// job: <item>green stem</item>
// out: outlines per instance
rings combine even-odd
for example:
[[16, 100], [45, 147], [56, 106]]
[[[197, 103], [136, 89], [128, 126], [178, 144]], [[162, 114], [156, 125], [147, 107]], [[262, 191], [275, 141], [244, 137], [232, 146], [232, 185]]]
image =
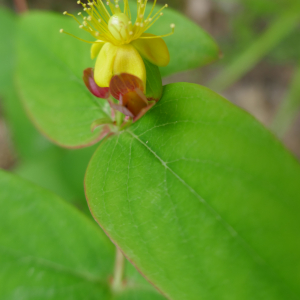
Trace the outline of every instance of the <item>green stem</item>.
[[295, 28], [299, 21], [300, 17], [299, 10], [300, 12], [299, 3], [291, 9], [285, 12], [272, 24], [270, 26], [258, 39], [241, 54], [227, 67], [215, 78], [210, 82], [209, 86], [216, 90], [223, 90], [229, 87], [243, 76], [250, 70], [267, 54]]
[[121, 251], [117, 247], [115, 264], [113, 280], [112, 285], [112, 289], [114, 293], [118, 293], [123, 290], [123, 285], [125, 260], [124, 256]]
[[124, 114], [120, 113], [122, 112], [116, 111], [116, 118], [115, 116], [116, 120], [116, 125], [120, 128], [123, 123], [124, 117], [125, 117]]
[[296, 71], [292, 82], [287, 96], [280, 106], [271, 126], [272, 129], [279, 137], [283, 137], [293, 122], [300, 110], [300, 61], [298, 67]]

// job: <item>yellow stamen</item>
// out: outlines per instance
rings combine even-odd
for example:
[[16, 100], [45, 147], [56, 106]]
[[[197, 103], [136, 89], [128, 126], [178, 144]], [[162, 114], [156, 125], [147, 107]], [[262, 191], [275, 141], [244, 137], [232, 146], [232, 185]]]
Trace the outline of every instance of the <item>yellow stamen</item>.
[[[145, 17], [146, 8], [149, 0], [137, 0], [137, 17], [134, 23], [131, 20], [131, 14], [128, 0], [122, 0], [124, 4], [124, 8], [122, 12], [119, 4], [120, 0], [87, 0], [87, 3], [84, 3], [80, 0], [76, 2], [81, 5], [84, 11], [87, 16], [83, 16], [82, 11], [77, 14], [83, 18], [83, 21], [78, 20], [74, 15], [70, 14], [66, 11], [62, 14], [70, 16], [79, 24], [79, 28], [84, 30], [93, 36], [93, 38], [101, 40], [119, 46], [130, 43], [134, 40], [141, 38], [146, 39], [150, 39], [169, 36], [174, 33], [175, 24], [171, 24], [172, 29], [171, 33], [155, 37], [141, 37], [141, 35], [153, 25], [163, 14], [163, 10], [169, 6], [167, 4], [162, 7], [155, 13], [154, 12], [157, 0], [154, 0], [149, 15]], [[89, 43], [93, 43], [95, 42], [85, 40], [78, 38], [78, 39]], [[63, 31], [65, 33], [74, 37], [76, 36]]]

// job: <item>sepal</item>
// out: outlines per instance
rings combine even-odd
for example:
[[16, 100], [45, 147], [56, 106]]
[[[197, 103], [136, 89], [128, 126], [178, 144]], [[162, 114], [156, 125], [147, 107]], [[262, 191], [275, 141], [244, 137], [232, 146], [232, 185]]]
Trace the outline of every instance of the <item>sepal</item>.
[[119, 101], [119, 103], [109, 102], [112, 108], [121, 112], [127, 116], [131, 117], [134, 121], [138, 119], [148, 111], [156, 102], [154, 101], [149, 101], [144, 94], [144, 86], [142, 81], [138, 77], [128, 74], [124, 73], [119, 75], [115, 75], [112, 79], [110, 83], [110, 91], [113, 97]]
[[84, 70], [83, 77], [84, 82], [86, 86], [93, 95], [99, 98], [106, 99], [109, 97], [109, 89], [108, 87], [104, 88], [98, 86], [95, 81], [94, 78], [94, 69], [92, 68], [88, 68]]

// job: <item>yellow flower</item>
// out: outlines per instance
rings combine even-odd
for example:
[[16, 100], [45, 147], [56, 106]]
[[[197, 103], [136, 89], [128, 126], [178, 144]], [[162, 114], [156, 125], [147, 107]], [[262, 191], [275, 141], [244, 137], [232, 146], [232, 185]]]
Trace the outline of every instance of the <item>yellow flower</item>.
[[[168, 6], [167, 4], [155, 13], [153, 12], [157, 1], [155, 0], [149, 13], [146, 15], [147, 0], [137, 0], [137, 16], [135, 22], [132, 21], [128, 0], [123, 0], [123, 11], [120, 7], [118, 0], [104, 2], [101, 0], [90, 1], [86, 4], [79, 1], [77, 3], [82, 5], [84, 13], [78, 13], [79, 17], [83, 17], [80, 21], [74, 16], [65, 12], [63, 14], [71, 16], [79, 23], [79, 27], [92, 35], [95, 40], [91, 48], [91, 55], [92, 59], [97, 58], [94, 73], [95, 82], [101, 87], [109, 87], [110, 80], [115, 75], [126, 73], [133, 75], [141, 79], [146, 88], [146, 71], [143, 58], [158, 66], [167, 66], [170, 60], [169, 51], [162, 37], [171, 35], [174, 31], [175, 25], [171, 23], [172, 32], [168, 34], [160, 36], [156, 36], [145, 32], [163, 15], [162, 10]], [[74, 35], [64, 32], [70, 35]]]

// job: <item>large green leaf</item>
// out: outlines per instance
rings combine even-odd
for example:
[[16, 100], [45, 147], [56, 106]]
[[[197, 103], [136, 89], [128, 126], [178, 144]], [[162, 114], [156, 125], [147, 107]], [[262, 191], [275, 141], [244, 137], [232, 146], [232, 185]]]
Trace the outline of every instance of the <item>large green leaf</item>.
[[11, 86], [11, 82], [13, 74], [14, 62], [15, 62], [14, 58], [14, 54], [13, 47], [14, 49], [15, 29], [16, 18], [14, 14], [8, 10], [0, 6], [0, 40], [1, 38], [0, 57], [1, 68], [0, 77], [0, 95], [3, 96]]
[[129, 289], [126, 291], [114, 297], [113, 300], [165, 300], [167, 299], [154, 290], [150, 290], [150, 291], [146, 289], [147, 290], [140, 289], [142, 290], [136, 289]]
[[92, 133], [90, 127], [94, 120], [107, 116], [105, 101], [97, 101], [90, 93], [85, 86], [82, 79], [83, 70], [92, 66], [89, 54], [89, 45], [67, 36], [59, 34], [59, 29], [63, 28], [67, 31], [77, 31], [80, 37], [80, 31], [75, 22], [71, 22], [68, 18], [49, 13], [34, 12], [27, 14], [21, 18], [18, 29], [18, 61], [17, 80], [22, 100], [28, 113], [37, 127], [52, 140], [63, 146], [70, 147], [79, 147], [95, 143], [99, 138], [99, 129]]
[[109, 294], [108, 287], [108, 279], [113, 268], [114, 252], [114, 247], [102, 232], [88, 219], [56, 196], [40, 188], [0, 171], [0, 273], [0, 281], [6, 284], [1, 284], [0, 291], [0, 299], [26, 299], [30, 300], [51, 299], [57, 300], [62, 299], [83, 299], [88, 294], [90, 299], [109, 299], [105, 295]]
[[9, 128], [16, 153], [20, 159], [34, 159], [42, 153], [48, 151], [54, 151], [59, 149], [55, 146], [39, 133], [32, 123], [28, 118], [22, 106], [19, 98], [17, 94], [15, 86], [10, 83], [10, 90], [5, 93], [5, 95], [1, 101], [4, 109], [4, 116]]
[[85, 179], [87, 197], [94, 216], [111, 238], [148, 279], [172, 300], [224, 299], [265, 300], [300, 299], [300, 241], [299, 237], [300, 215], [300, 193], [299, 188], [300, 168], [297, 162], [269, 132], [251, 116], [208, 89], [197, 85], [181, 83], [166, 86], [162, 100], [145, 116], [126, 131], [109, 139], [101, 144], [90, 162]]
[[110, 283], [114, 265], [115, 247], [97, 226], [75, 209], [53, 194], [5, 172], [0, 170], [0, 282], [5, 284], [0, 284], [0, 299], [21, 300], [61, 299], [66, 300], [86, 299], [90, 300], [94, 299], [109, 300], [116, 299], [121, 300], [161, 300], [166, 299], [155, 291], [153, 287], [145, 281], [128, 262], [126, 269], [126, 287], [120, 293], [114, 294], [110, 287]]
[[23, 159], [32, 159], [44, 151], [54, 147], [50, 142], [40, 135], [32, 123], [28, 119], [21, 104], [14, 84], [15, 58], [15, 41], [17, 17], [11, 12], [0, 7], [0, 40], [3, 41], [0, 48], [0, 63], [1, 67], [0, 80], [0, 86], [1, 108], [3, 108], [5, 119], [9, 127], [15, 149], [17, 155]]
[[[47, 189], [66, 200], [71, 202], [79, 206], [86, 203], [85, 198], [79, 190], [82, 185], [76, 186], [74, 184], [70, 184], [69, 180], [69, 176], [80, 176], [84, 172], [66, 176], [63, 171], [62, 166], [65, 162], [63, 158], [65, 154], [65, 149], [55, 148], [44, 152], [32, 159], [27, 159], [18, 163], [13, 170], [14, 173], [19, 175], [19, 176], [32, 182], [39, 186]], [[70, 173], [74, 173], [74, 168], [78, 166], [76, 164], [73, 169], [70, 169]], [[81, 170], [76, 168], [75, 173]], [[81, 161], [78, 161], [79, 166]]]

